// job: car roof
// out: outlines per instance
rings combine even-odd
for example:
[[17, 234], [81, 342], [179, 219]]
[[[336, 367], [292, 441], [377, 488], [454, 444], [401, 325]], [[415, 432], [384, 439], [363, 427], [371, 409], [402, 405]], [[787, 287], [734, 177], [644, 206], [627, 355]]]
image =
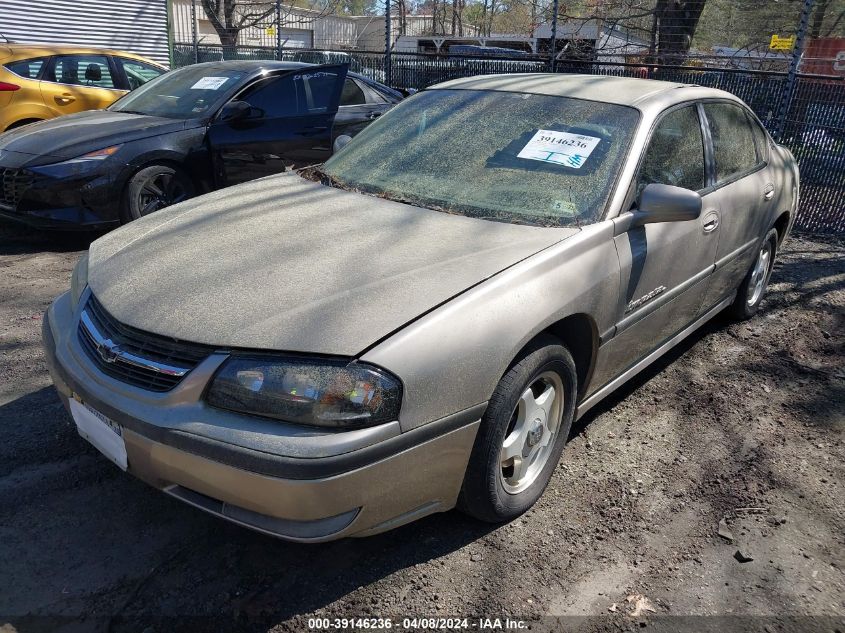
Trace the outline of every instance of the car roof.
[[314, 66], [314, 64], [290, 61], [258, 60], [223, 60], [219, 61], [205, 62], [184, 67], [185, 68], [195, 68], [222, 69], [236, 70], [246, 72], [252, 72], [268, 70], [291, 70], [310, 66]]
[[103, 54], [119, 56], [134, 59], [160, 67], [165, 68], [162, 64], [145, 57], [132, 53], [115, 49], [100, 47], [83, 47], [74, 45], [50, 44], [1, 43], [0, 48], [0, 59], [4, 60], [11, 57], [22, 59], [52, 55], [81, 54]]
[[[321, 65], [304, 62], [262, 60], [228, 60], [224, 61], [205, 62], [182, 67], [185, 68], [196, 68], [201, 67], [209, 70], [222, 69], [236, 70], [251, 74], [259, 72], [277, 70], [295, 70], [301, 68], [316, 67]], [[371, 78], [349, 71], [347, 76], [356, 78], [368, 83], [372, 83], [388, 89], [401, 96], [399, 92]], [[323, 65], [340, 65], [337, 63], [329, 63]]]
[[[640, 106], [667, 93], [684, 88], [701, 88], [692, 84], [686, 84], [656, 80], [581, 74], [531, 73], [527, 74], [486, 75], [452, 80], [438, 84], [430, 89], [460, 89], [516, 92], [575, 98], [631, 106]], [[713, 90], [713, 94], [721, 96], [722, 91]]]

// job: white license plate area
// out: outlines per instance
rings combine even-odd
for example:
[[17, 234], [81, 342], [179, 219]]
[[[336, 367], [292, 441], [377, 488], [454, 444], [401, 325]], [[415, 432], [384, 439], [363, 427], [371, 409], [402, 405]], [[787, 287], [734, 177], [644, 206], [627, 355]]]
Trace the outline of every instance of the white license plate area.
[[89, 406], [71, 397], [70, 404], [71, 413], [80, 435], [88, 441], [107, 457], [123, 470], [127, 470], [127, 454], [124, 440], [122, 434], [122, 427], [101, 413]]

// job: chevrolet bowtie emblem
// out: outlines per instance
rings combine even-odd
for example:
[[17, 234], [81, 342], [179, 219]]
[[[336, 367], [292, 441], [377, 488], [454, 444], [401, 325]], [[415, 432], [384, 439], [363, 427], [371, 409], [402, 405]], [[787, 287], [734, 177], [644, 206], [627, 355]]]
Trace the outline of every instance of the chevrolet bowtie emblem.
[[103, 341], [97, 345], [97, 351], [102, 360], [107, 363], [114, 363], [120, 355], [122, 351], [119, 346], [109, 341]]

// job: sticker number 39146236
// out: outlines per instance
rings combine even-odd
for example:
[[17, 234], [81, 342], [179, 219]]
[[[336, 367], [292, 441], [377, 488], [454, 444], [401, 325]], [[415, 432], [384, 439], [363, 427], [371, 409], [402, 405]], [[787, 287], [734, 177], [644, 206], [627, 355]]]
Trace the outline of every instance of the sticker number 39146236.
[[582, 167], [599, 143], [600, 139], [595, 137], [571, 133], [540, 129], [533, 136], [517, 156], [521, 158], [558, 164], [577, 169]]

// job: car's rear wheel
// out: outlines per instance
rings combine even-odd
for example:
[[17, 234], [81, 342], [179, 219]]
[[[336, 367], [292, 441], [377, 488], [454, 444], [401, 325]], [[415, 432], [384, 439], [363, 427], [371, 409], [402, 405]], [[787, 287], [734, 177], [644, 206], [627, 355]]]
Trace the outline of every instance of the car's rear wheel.
[[738, 320], [747, 320], [757, 313], [764, 297], [773, 267], [778, 245], [778, 234], [775, 229], [771, 229], [760, 244], [753, 264], [739, 287], [736, 298], [729, 310], [731, 316]]
[[535, 503], [547, 486], [565, 445], [574, 417], [577, 380], [575, 364], [568, 350], [552, 337], [542, 337], [532, 344], [500, 380], [484, 414], [465, 476], [458, 505], [461, 510], [479, 519], [491, 522], [507, 521], [525, 512]]
[[194, 194], [194, 187], [190, 177], [177, 167], [166, 165], [153, 165], [144, 168], [135, 173], [129, 180], [126, 187], [122, 218], [124, 222], [135, 220], [166, 207], [191, 198]]

